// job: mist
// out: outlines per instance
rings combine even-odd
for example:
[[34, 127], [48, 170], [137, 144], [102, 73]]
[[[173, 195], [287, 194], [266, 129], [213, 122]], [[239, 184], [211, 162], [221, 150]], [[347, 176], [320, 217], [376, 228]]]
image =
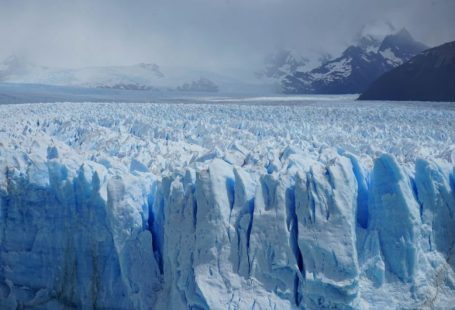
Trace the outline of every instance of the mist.
[[134, 64], [140, 62], [155, 63], [161, 66], [174, 66], [194, 68], [238, 75], [246, 75], [260, 68], [266, 55], [278, 49], [291, 49], [315, 62], [324, 53], [336, 55], [363, 33], [381, 34], [406, 27], [417, 40], [431, 46], [455, 39], [455, 1], [392, 0], [380, 1], [350, 0], [327, 1], [305, 0], [255, 0], [251, 1], [229, 0], [203, 0], [185, 1], [181, 0], [133, 1], [45, 1], [2, 0], [0, 14], [1, 59], [13, 54], [25, 56], [30, 61], [48, 66], [73, 67]]

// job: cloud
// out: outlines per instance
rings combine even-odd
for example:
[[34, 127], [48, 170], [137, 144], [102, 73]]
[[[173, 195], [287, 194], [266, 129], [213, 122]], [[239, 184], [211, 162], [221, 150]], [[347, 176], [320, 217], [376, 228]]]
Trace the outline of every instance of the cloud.
[[251, 68], [260, 66], [265, 55], [278, 48], [292, 49], [308, 57], [316, 59], [323, 53], [337, 54], [349, 44], [363, 31], [384, 32], [388, 26], [396, 28], [406, 27], [418, 39], [430, 45], [434, 45], [455, 39], [455, 1], [447, 0], [434, 1], [422, 0], [336, 0], [331, 1], [309, 0], [180, 0], [135, 1], [119, 0], [66, 1], [0, 0], [0, 37], [3, 41], [0, 56], [4, 58], [13, 53], [20, 53], [39, 63], [57, 66], [77, 66], [127, 64], [139, 62], [153, 62], [163, 65], [188, 66], [216, 71], [251, 72]]

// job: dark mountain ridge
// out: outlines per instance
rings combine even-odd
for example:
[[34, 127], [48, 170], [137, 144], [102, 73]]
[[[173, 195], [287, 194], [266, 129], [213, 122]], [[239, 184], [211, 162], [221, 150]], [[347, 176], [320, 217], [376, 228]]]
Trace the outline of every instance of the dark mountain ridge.
[[455, 101], [455, 41], [453, 41], [425, 51], [421, 53], [402, 65], [383, 75], [376, 80], [359, 98], [359, 100], [395, 100], [399, 101], [404, 100], [429, 101]]

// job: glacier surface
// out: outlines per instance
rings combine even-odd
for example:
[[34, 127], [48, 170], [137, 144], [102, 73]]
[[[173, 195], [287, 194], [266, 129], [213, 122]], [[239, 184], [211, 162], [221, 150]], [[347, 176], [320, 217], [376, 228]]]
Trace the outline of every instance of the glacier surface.
[[28, 307], [52, 309], [75, 308], [154, 309], [320, 309], [450, 308], [455, 303], [455, 108], [449, 104], [385, 103], [355, 102], [346, 97], [309, 98], [287, 97], [282, 100], [206, 98], [199, 104], [120, 104], [76, 103], [8, 105], [0, 106], [0, 309]]

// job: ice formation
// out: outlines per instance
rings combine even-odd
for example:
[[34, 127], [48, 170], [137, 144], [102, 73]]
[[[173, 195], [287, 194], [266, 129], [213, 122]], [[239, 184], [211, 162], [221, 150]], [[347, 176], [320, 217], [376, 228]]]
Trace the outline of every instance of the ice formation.
[[92, 103], [15, 105], [0, 106], [0, 308], [33, 307], [41, 308], [200, 309], [274, 309], [316, 308], [359, 309], [450, 307], [455, 303], [455, 109], [445, 104], [421, 106], [387, 103], [376, 104], [341, 101], [310, 101], [297, 104], [287, 100], [285, 104], [96, 104]]

